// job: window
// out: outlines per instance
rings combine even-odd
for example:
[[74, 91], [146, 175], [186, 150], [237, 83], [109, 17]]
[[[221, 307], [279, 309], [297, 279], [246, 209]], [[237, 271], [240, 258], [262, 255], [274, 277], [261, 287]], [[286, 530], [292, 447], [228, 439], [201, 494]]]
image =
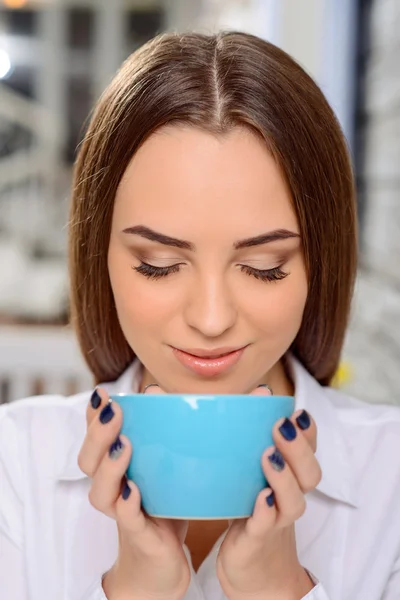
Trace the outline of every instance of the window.
[[157, 7], [147, 10], [133, 10], [128, 12], [127, 19], [127, 39], [129, 51], [133, 50], [143, 44], [163, 30], [165, 25], [165, 13], [163, 7]]
[[94, 42], [94, 15], [92, 9], [85, 7], [75, 7], [67, 10], [67, 44], [70, 49], [81, 49], [90, 50]]
[[3, 21], [7, 32], [11, 35], [36, 36], [37, 31], [37, 12], [32, 10], [22, 9], [16, 10], [8, 9], [3, 11], [2, 10]]

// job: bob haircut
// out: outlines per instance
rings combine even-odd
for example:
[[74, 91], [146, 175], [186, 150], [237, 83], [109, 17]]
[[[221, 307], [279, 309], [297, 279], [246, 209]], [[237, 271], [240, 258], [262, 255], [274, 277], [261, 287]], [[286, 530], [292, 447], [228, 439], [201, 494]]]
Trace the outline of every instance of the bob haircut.
[[188, 32], [161, 34], [134, 52], [124, 63], [96, 105], [75, 163], [69, 230], [70, 312], [83, 355], [97, 383], [115, 380], [135, 357], [120, 328], [108, 272], [107, 258], [114, 201], [117, 189], [125, 170], [137, 149], [157, 129], [168, 124], [191, 126], [216, 135], [223, 135], [236, 126], [248, 127], [262, 138], [279, 166], [289, 186], [292, 203], [299, 224], [308, 281], [308, 294], [301, 327], [290, 350], [322, 385], [329, 385], [338, 366], [349, 317], [357, 264], [357, 222], [353, 175], [346, 143], [335, 115], [317, 85], [291, 57], [275, 46], [254, 36], [238, 32], [223, 32], [213, 35]]

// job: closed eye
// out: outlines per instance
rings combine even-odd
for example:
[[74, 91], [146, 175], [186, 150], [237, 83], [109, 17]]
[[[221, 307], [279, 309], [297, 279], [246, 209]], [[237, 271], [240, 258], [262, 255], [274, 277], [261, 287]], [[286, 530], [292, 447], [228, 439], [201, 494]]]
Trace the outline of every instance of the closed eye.
[[149, 279], [159, 279], [167, 276], [173, 273], [179, 272], [182, 263], [178, 263], [170, 266], [161, 267], [157, 267], [153, 265], [143, 262], [138, 266], [131, 267], [136, 271]]
[[251, 276], [255, 277], [255, 278], [265, 282], [278, 281], [283, 279], [289, 275], [289, 273], [283, 271], [280, 266], [270, 269], [257, 269], [253, 267], [246, 265], [240, 265], [240, 269], [244, 272]]
[[[142, 263], [138, 266], [131, 267], [137, 272], [149, 279], [161, 279], [171, 274], [179, 272], [180, 268], [184, 263], [178, 263], [173, 265], [162, 267], [157, 267], [147, 263], [141, 262]], [[278, 281], [283, 279], [289, 275], [289, 273], [283, 271], [280, 266], [270, 269], [258, 269], [245, 265], [239, 265], [242, 272], [259, 280], [266, 282]]]

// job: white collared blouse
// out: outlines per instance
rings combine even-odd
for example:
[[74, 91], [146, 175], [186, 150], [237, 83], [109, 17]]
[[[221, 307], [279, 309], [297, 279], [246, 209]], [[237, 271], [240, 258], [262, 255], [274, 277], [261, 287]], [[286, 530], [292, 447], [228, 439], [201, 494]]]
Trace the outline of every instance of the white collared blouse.
[[[71, 397], [53, 396], [32, 397], [0, 407], [0, 598], [6, 600], [106, 600], [101, 584], [102, 576], [117, 559], [118, 541], [116, 522], [90, 506], [88, 498], [91, 481], [78, 467], [77, 457], [86, 432], [85, 411], [91, 395], [89, 391]], [[400, 409], [390, 406], [365, 404], [332, 389], [321, 387], [297, 360], [291, 357], [290, 364], [295, 387], [296, 409], [305, 408], [315, 419], [318, 429], [318, 458], [324, 475], [316, 490], [308, 494], [306, 511], [296, 524], [296, 537], [300, 562], [318, 580], [314, 589], [306, 596], [307, 600], [400, 600]], [[216, 575], [215, 564], [224, 533], [196, 573], [192, 568], [192, 579], [184, 600], [226, 600]], [[110, 393], [138, 391], [140, 364], [136, 361], [117, 381], [103, 385]], [[190, 563], [190, 553], [185, 545], [185, 551]]]

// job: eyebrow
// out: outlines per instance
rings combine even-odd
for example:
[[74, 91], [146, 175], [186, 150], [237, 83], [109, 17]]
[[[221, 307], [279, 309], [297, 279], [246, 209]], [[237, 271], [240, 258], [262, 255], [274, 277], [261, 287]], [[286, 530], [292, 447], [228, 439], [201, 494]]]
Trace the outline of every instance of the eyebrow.
[[[143, 225], [138, 225], [124, 229], [122, 233], [140, 236], [151, 241], [159, 243], [164, 245], [192, 251], [195, 251], [195, 245], [191, 242], [174, 238], [153, 230]], [[234, 243], [234, 248], [239, 249], [261, 245], [292, 238], [300, 238], [300, 234], [284, 229], [280, 229], [258, 235], [259, 236], [244, 239]]]

